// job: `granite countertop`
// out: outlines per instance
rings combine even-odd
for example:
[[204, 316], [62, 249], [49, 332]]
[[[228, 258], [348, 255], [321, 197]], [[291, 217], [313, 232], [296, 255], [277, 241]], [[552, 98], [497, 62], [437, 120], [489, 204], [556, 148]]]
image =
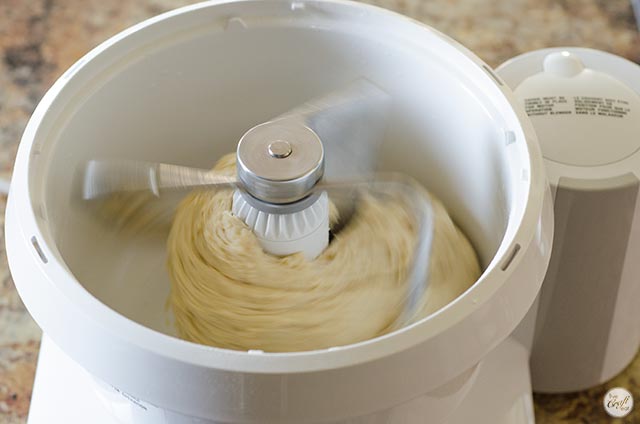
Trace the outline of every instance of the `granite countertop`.
[[[18, 143], [27, 121], [40, 98], [59, 75], [83, 54], [108, 37], [133, 24], [162, 12], [194, 1], [184, 0], [1, 0], [0, 5], [0, 178], [9, 178]], [[476, 53], [493, 67], [520, 53], [549, 46], [570, 45], [592, 47], [612, 52], [640, 63], [640, 39], [629, 0], [399, 0], [370, 0], [370, 2], [399, 12], [431, 25], [456, 39]], [[28, 315], [15, 290], [7, 265], [4, 247], [4, 211], [7, 196], [0, 195], [1, 226], [0, 255], [0, 423], [25, 423], [27, 415], [41, 332]], [[640, 406], [624, 420], [612, 420], [605, 415], [601, 404], [607, 388], [618, 386], [625, 387], [633, 392], [636, 402], [640, 402], [640, 355], [627, 369], [610, 383], [587, 391], [568, 395], [535, 395], [537, 423], [587, 423], [610, 422], [640, 423]]]

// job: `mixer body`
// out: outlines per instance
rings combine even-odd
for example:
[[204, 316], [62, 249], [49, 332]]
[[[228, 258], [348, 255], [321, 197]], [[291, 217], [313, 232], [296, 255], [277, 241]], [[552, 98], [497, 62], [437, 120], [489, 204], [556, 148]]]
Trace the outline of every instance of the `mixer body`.
[[[92, 395], [102, 422], [147, 423], [419, 423], [499, 422], [499, 408], [483, 411], [489, 393], [496, 405], [522, 405], [524, 423], [532, 420], [527, 361], [537, 296], [550, 258], [553, 219], [550, 194], [537, 141], [528, 119], [505, 84], [472, 53], [437, 31], [380, 8], [344, 1], [305, 1], [246, 0], [201, 3], [164, 14], [124, 31], [87, 54], [55, 83], [34, 112], [20, 144], [7, 208], [6, 232], [9, 263], [20, 295], [45, 334], [30, 423], [52, 422], [53, 383], [88, 387], [77, 395]], [[382, 337], [351, 345], [309, 352], [271, 353], [218, 349], [178, 339], [165, 306], [169, 288], [163, 236], [140, 237], [109, 232], [78, 206], [72, 187], [74, 168], [92, 157], [125, 157], [209, 168], [221, 156], [233, 150], [243, 131], [306, 100], [364, 75], [395, 99], [387, 133], [380, 147], [380, 169], [408, 173], [444, 201], [456, 222], [472, 241], [484, 270], [479, 280], [456, 300], [425, 319]], [[59, 422], [97, 422], [77, 414], [58, 408]], [[513, 372], [499, 369], [509, 363]]]
[[[640, 348], [640, 327], [637, 315], [640, 296], [640, 261], [640, 203], [638, 199], [640, 167], [640, 67], [635, 63], [609, 53], [586, 48], [556, 47], [529, 52], [506, 62], [496, 70], [514, 90], [520, 102], [528, 107], [543, 150], [547, 174], [553, 194], [556, 226], [552, 257], [540, 296], [540, 305], [531, 362], [533, 387], [536, 392], [558, 393], [584, 390], [606, 382], [628, 367]], [[541, 99], [564, 99], [562, 106], [554, 104], [548, 114], [533, 106]]]

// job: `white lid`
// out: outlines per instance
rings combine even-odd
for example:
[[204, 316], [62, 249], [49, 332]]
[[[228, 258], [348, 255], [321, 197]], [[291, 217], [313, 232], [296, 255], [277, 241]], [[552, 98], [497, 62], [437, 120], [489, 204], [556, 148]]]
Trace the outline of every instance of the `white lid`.
[[640, 66], [617, 56], [591, 49], [562, 47], [535, 51], [514, 58], [500, 66], [497, 71], [514, 90], [534, 125], [546, 161], [552, 185], [561, 175], [587, 179], [602, 179], [640, 170]]
[[527, 78], [515, 88], [516, 95], [523, 100], [526, 111], [533, 123], [539, 138], [545, 158], [570, 165], [587, 166], [597, 166], [618, 161], [634, 153], [640, 146], [640, 96], [623, 82], [603, 72], [585, 67], [579, 55], [566, 50], [548, 53], [544, 58], [542, 64], [542, 71]]

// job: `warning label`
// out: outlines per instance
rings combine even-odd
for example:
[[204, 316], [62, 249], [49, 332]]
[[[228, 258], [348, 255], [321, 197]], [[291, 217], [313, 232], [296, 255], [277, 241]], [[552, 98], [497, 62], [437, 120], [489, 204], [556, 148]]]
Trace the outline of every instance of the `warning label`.
[[630, 103], [624, 100], [596, 97], [579, 96], [574, 98], [576, 115], [593, 115], [623, 118], [630, 112], [629, 104]]
[[564, 96], [549, 96], [547, 97], [538, 97], [525, 99], [525, 110], [529, 116], [559, 115], [572, 113], [572, 111], [568, 104], [568, 99]]
[[620, 118], [625, 118], [630, 112], [629, 102], [625, 100], [609, 98], [584, 96], [569, 97], [561, 96], [549, 96], [545, 97], [536, 97], [524, 99], [525, 107], [528, 116], [577, 115], [598, 116]]

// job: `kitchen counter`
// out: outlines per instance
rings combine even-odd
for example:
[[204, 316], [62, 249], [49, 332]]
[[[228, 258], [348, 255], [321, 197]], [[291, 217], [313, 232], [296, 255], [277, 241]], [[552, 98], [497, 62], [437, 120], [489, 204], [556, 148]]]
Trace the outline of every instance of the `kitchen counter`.
[[[1, 0], [0, 5], [0, 178], [9, 178], [19, 140], [29, 117], [42, 95], [60, 74], [82, 55], [106, 38], [135, 23], [175, 7], [195, 2], [186, 0]], [[629, 0], [508, 0], [371, 0], [370, 2], [399, 12], [429, 24], [461, 42], [494, 67], [516, 54], [544, 47], [563, 45], [592, 47], [612, 52], [640, 63], [640, 39]], [[4, 232], [0, 231], [0, 361], [0, 423], [25, 423], [27, 415], [41, 332], [26, 312], [15, 290], [7, 265], [4, 247]], [[537, 423], [588, 423], [611, 422], [640, 423], [640, 355], [624, 372], [609, 383], [587, 391], [565, 395], [535, 395]], [[634, 394], [636, 405], [634, 412], [623, 420], [614, 420], [605, 415], [602, 405], [603, 395], [610, 387], [625, 387]], [[1, 225], [3, 230], [6, 196], [0, 196]]]

